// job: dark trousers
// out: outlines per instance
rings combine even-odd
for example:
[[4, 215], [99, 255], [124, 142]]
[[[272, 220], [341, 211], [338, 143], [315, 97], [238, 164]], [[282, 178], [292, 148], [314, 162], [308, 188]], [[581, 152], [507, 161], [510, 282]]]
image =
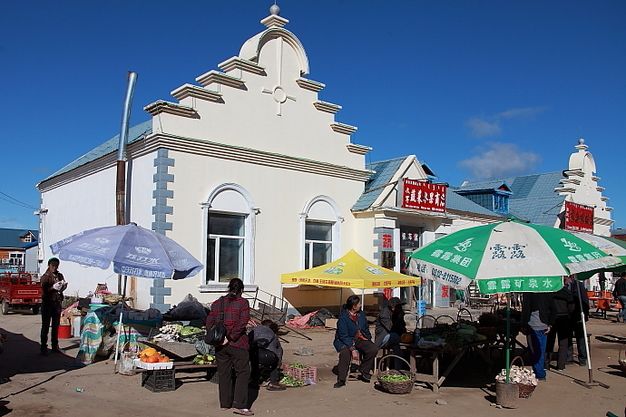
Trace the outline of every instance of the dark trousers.
[[52, 324], [51, 339], [51, 345], [53, 349], [58, 348], [58, 329], [60, 322], [60, 317], [62, 309], [61, 304], [57, 303], [43, 303], [41, 307], [42, 323], [40, 337], [41, 349], [44, 350], [47, 348], [48, 334], [50, 326]]
[[250, 361], [252, 368], [252, 381], [255, 383], [265, 380], [269, 377], [269, 381], [273, 384], [278, 384], [280, 380], [280, 368], [279, 370], [280, 361], [274, 352], [268, 350], [263, 348], [256, 348], [250, 352]]
[[[248, 394], [248, 385], [250, 377], [249, 354], [247, 350], [237, 348], [227, 345], [216, 349], [216, 355], [219, 385], [219, 392], [220, 406], [223, 408], [247, 408]], [[235, 379], [233, 382], [233, 372], [234, 371]]]
[[558, 316], [555, 321], [554, 325], [548, 335], [546, 352], [548, 356], [547, 361], [551, 359], [555, 341], [555, 339], [558, 339], [557, 369], [564, 369], [567, 359], [569, 348], [569, 342], [572, 332], [571, 320], [570, 320], [569, 316]]
[[[586, 346], [585, 342], [583, 326], [582, 322], [573, 317], [573, 330], [574, 338], [576, 342], [578, 357], [578, 362], [582, 365], [586, 364], [587, 358]], [[573, 360], [573, 342], [570, 338], [570, 341], [568, 359]]]
[[[357, 349], [361, 356], [361, 362], [359, 370], [362, 375], [369, 378], [372, 372], [374, 360], [378, 351], [378, 347], [372, 342], [368, 340], [360, 340], [355, 343], [356, 350]], [[338, 375], [338, 381], [346, 381], [349, 372], [351, 361], [352, 351], [348, 348], [344, 348], [339, 352]]]

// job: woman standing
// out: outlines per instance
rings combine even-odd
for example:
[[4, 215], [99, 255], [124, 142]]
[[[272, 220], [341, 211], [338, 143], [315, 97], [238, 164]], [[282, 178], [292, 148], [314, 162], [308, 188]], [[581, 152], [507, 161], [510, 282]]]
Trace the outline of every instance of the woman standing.
[[370, 382], [374, 359], [378, 351], [378, 347], [371, 341], [371, 335], [365, 314], [361, 309], [360, 297], [351, 294], [348, 298], [340, 313], [337, 325], [337, 329], [333, 345], [339, 354], [337, 381], [334, 385], [335, 389], [345, 386], [353, 353], [361, 355], [360, 375], [359, 379], [364, 382], [368, 383]]
[[[228, 286], [228, 294], [221, 297], [212, 304], [212, 309], [206, 320], [206, 328], [209, 329], [223, 317], [223, 323], [226, 329], [226, 338], [221, 346], [216, 347], [216, 355], [219, 378], [219, 393], [220, 405], [223, 410], [233, 409], [234, 414], [250, 416], [255, 414], [248, 409], [248, 384], [250, 376], [249, 353], [249, 345], [246, 333], [246, 326], [249, 320], [249, 302], [241, 296], [244, 288], [243, 282], [237, 278], [232, 278]], [[235, 375], [234, 385], [232, 378], [233, 370]]]

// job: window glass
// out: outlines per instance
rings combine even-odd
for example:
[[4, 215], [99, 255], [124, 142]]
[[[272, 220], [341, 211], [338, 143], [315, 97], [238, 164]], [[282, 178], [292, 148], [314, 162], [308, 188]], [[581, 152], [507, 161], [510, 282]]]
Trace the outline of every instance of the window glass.
[[243, 279], [243, 255], [244, 243], [243, 239], [232, 239], [222, 238], [220, 241], [219, 264], [219, 282], [228, 282], [233, 278], [238, 278]]
[[319, 222], [311, 221], [306, 221], [306, 228], [305, 239], [307, 240], [332, 241], [332, 223]]
[[241, 215], [237, 215], [217, 213], [209, 213], [209, 234], [215, 235], [244, 236], [245, 228], [245, 216]]

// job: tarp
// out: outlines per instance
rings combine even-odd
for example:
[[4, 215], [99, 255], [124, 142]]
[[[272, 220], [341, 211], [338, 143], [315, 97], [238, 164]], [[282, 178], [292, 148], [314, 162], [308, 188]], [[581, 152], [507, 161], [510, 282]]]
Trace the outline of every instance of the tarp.
[[420, 285], [421, 279], [417, 277], [405, 275], [379, 266], [369, 262], [352, 249], [347, 254], [337, 260], [320, 266], [305, 270], [281, 275], [281, 284], [310, 285], [343, 288], [371, 289], [395, 287], [407, 287]]

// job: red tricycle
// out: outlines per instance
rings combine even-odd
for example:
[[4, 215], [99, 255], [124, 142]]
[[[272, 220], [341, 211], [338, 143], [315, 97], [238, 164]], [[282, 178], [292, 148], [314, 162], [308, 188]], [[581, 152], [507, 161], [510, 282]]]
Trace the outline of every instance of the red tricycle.
[[0, 275], [0, 313], [5, 315], [11, 310], [30, 310], [35, 314], [39, 313], [42, 301], [42, 288], [39, 282], [29, 273], [4, 273]]

